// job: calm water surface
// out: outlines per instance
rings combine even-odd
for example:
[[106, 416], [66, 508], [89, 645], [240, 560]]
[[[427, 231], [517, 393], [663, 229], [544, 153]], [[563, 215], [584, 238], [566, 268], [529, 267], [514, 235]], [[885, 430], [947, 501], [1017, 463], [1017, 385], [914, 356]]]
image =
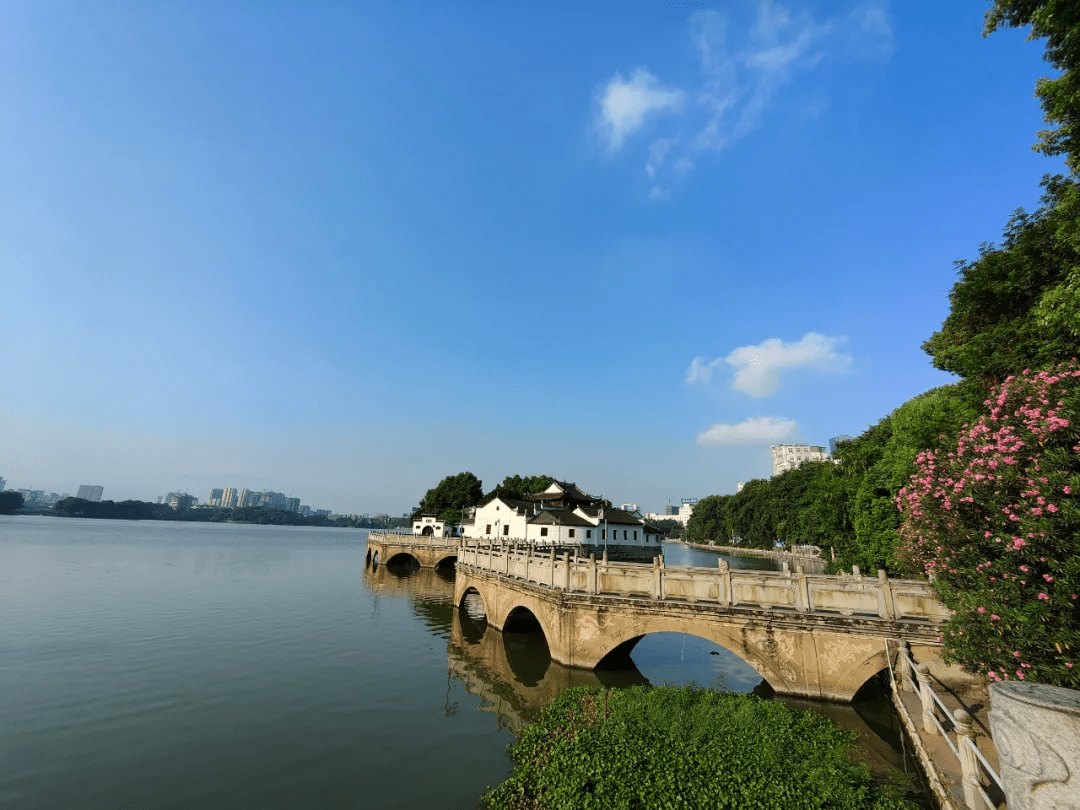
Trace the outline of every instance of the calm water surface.
[[[645, 638], [633, 652], [636, 669], [593, 673], [566, 669], [550, 661], [542, 634], [497, 632], [452, 606], [453, 572], [364, 565], [364, 530], [0, 517], [0, 808], [48, 808], [475, 808], [483, 789], [504, 779], [513, 767], [505, 752], [515, 729], [571, 684], [699, 683], [747, 693], [760, 685], [760, 676], [729, 652], [693, 637], [665, 633]], [[814, 706], [864, 734], [866, 754], [880, 768], [904, 767], [900, 755], [873, 732], [889, 736], [892, 718], [875, 703], [855, 710], [823, 704]], [[715, 564], [715, 555], [670, 545], [665, 548], [669, 564]], [[773, 561], [739, 558], [732, 565], [770, 568]]]

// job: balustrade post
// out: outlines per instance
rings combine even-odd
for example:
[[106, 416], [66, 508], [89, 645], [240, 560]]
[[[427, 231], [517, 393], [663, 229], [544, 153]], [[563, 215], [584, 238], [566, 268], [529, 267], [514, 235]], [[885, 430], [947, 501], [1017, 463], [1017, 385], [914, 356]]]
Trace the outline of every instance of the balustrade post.
[[899, 652], [897, 662], [897, 669], [899, 670], [898, 689], [902, 691], [915, 692], [914, 679], [909, 660], [911, 654], [910, 643], [906, 640], [902, 640], [899, 644]]
[[660, 556], [653, 557], [652, 585], [652, 598], [656, 599], [660, 599], [661, 592], [660, 573]]
[[730, 606], [733, 602], [733, 596], [731, 588], [731, 577], [730, 568], [727, 562], [719, 557], [717, 561], [720, 572], [720, 584], [721, 592], [719, 595], [721, 604]]
[[807, 613], [811, 612], [811, 607], [809, 599], [808, 581], [802, 565], [796, 565], [795, 573], [796, 599], [796, 610], [800, 612]]
[[862, 577], [861, 571], [859, 565], [852, 565], [852, 573], [854, 577], [858, 579]]
[[987, 810], [979, 791], [979, 772], [977, 759], [972, 747], [974, 743], [974, 737], [972, 725], [972, 719], [968, 712], [963, 709], [956, 709], [953, 715], [956, 732], [956, 742], [961, 771], [964, 800], [970, 810]]
[[555, 584], [555, 564], [556, 554], [554, 546], [552, 546], [550, 552], [550, 566], [549, 587], [554, 590]]
[[564, 585], [563, 590], [568, 593], [571, 591], [571, 570], [570, 557], [568, 552], [563, 552], [562, 559], [564, 567]]
[[531, 546], [526, 546], [525, 550], [525, 561], [524, 580], [527, 584], [529, 581], [530, 564], [531, 556]]
[[934, 705], [932, 689], [929, 677], [929, 669], [926, 663], [919, 663], [916, 668], [916, 676], [918, 683], [922, 714], [923, 730], [929, 734], [936, 734], [936, 729], [934, 721]]
[[598, 594], [598, 587], [597, 564], [595, 553], [590, 553], [589, 558], [589, 574], [587, 588], [589, 593], [594, 594]]
[[659, 562], [658, 571], [658, 598], [662, 600], [665, 596], [664, 579], [666, 566], [664, 556], [665, 555], [661, 554], [658, 557]]
[[879, 609], [879, 614], [882, 618], [889, 619], [895, 619], [896, 615], [894, 602], [890, 583], [885, 569], [878, 569], [878, 579], [881, 592], [881, 603]]

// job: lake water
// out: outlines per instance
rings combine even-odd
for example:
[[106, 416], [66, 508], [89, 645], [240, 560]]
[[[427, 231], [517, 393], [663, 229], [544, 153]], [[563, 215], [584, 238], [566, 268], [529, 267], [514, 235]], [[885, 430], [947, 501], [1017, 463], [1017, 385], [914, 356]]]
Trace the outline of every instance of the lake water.
[[[83, 520], [3, 516], [0, 523], [0, 805], [4, 810], [130, 808], [475, 808], [484, 789], [505, 779], [513, 767], [505, 752], [515, 729], [570, 684], [696, 683], [745, 693], [760, 687], [760, 677], [735, 655], [694, 637], [670, 634], [646, 637], [634, 650], [635, 669], [604, 673], [569, 670], [550, 661], [542, 635], [500, 633], [453, 607], [453, 572], [364, 565], [365, 531], [348, 529]], [[878, 770], [904, 768], [891, 715], [879, 699], [857, 708], [792, 701], [824, 712], [862, 733], [864, 752]], [[715, 555], [668, 544], [668, 563], [715, 565]], [[771, 561], [739, 558], [732, 565], [770, 568]]]

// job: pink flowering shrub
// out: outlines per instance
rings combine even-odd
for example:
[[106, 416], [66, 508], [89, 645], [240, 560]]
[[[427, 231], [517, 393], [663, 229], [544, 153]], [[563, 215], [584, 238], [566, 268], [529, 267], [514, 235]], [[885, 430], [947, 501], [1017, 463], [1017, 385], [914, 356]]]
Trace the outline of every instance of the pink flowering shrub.
[[990, 393], [988, 412], [973, 425], [965, 425], [953, 449], [920, 453], [916, 460], [917, 472], [896, 499], [902, 515], [899, 555], [906, 564], [923, 569], [953, 615], [942, 632], [947, 659], [991, 680], [1027, 680], [1080, 689], [1080, 447], [1080, 368], [1075, 360], [1051, 370], [1010, 376]]

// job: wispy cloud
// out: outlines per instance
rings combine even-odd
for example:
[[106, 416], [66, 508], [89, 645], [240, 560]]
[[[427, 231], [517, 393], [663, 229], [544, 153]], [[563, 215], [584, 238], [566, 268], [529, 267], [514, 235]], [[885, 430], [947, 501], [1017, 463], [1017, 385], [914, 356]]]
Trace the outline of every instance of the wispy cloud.
[[774, 417], [754, 417], [735, 424], [717, 423], [697, 436], [699, 445], [749, 445], [782, 443], [800, 438], [796, 421]]
[[754, 397], [766, 397], [780, 389], [782, 371], [799, 368], [826, 373], [844, 372], [852, 362], [852, 357], [841, 349], [847, 339], [840, 337], [830, 337], [810, 331], [797, 342], [785, 342], [778, 338], [770, 338], [761, 343], [737, 348], [722, 358], [695, 357], [685, 375], [688, 383], [706, 383], [718, 368], [727, 366], [735, 369], [732, 388]]
[[643, 127], [648, 118], [675, 111], [681, 108], [685, 95], [681, 89], [662, 86], [657, 78], [646, 69], [640, 67], [627, 79], [617, 72], [596, 94], [596, 124], [601, 137], [611, 152], [618, 151], [629, 136]]
[[689, 90], [663, 86], [645, 67], [636, 70], [628, 81], [618, 73], [597, 93], [596, 126], [611, 153], [621, 149], [629, 136], [643, 126], [648, 118], [664, 113], [677, 113], [677, 127], [688, 135], [656, 138], [651, 142], [644, 168], [654, 199], [668, 197], [671, 182], [688, 173], [703, 153], [721, 151], [763, 125], [774, 98], [781, 89], [820, 63], [829, 53], [839, 50], [864, 58], [887, 58], [895, 49], [886, 0], [865, 0], [845, 15], [819, 20], [807, 12], [796, 13], [772, 0], [760, 3], [753, 19], [737, 21], [734, 13], [709, 10], [694, 12], [689, 18], [690, 33], [700, 60], [700, 80]]

